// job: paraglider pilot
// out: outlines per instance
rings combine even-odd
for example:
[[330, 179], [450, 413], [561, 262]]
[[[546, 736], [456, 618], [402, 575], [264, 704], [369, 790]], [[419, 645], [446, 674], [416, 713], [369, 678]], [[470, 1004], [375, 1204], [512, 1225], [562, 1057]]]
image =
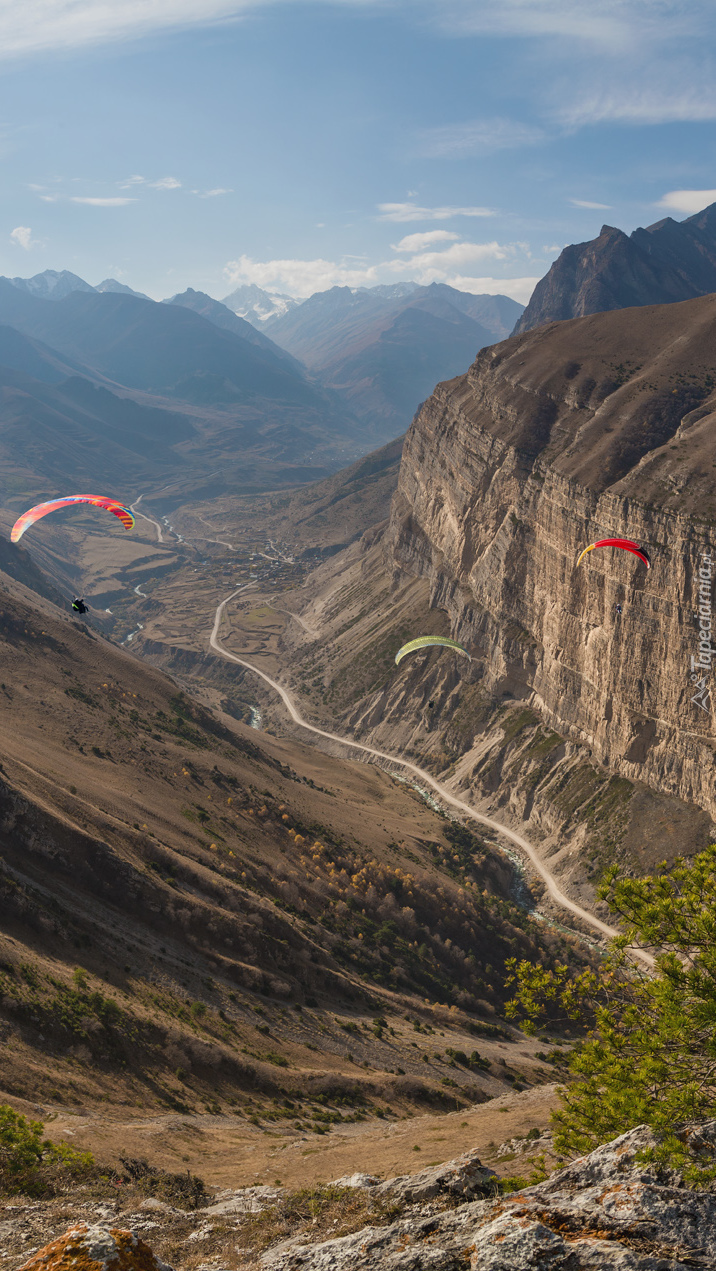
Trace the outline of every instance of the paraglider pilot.
[[88, 612], [88, 608], [84, 602], [84, 598], [80, 598], [74, 597], [72, 604], [72, 609], [80, 614], [84, 614]]

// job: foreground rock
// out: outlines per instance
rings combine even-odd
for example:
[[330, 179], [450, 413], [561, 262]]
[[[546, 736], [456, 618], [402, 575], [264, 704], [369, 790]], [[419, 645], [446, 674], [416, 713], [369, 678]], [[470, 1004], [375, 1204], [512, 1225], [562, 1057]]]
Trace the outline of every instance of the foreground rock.
[[[543, 1183], [497, 1200], [476, 1200], [446, 1212], [415, 1215], [381, 1228], [366, 1228], [354, 1234], [312, 1246], [291, 1242], [263, 1256], [264, 1271], [411, 1271], [483, 1271], [578, 1271], [589, 1268], [621, 1268], [631, 1271], [680, 1271], [695, 1267], [716, 1268], [716, 1194], [689, 1189], [674, 1171], [666, 1176], [635, 1161], [638, 1151], [654, 1143], [650, 1130], [641, 1126], [563, 1169]], [[716, 1150], [716, 1121], [686, 1132], [690, 1150], [702, 1159], [713, 1160]]]
[[475, 1151], [465, 1153], [453, 1160], [431, 1167], [412, 1175], [399, 1176], [379, 1185], [376, 1190], [378, 1194], [392, 1197], [407, 1204], [431, 1200], [441, 1195], [448, 1195], [468, 1200], [488, 1194], [493, 1190], [497, 1176], [494, 1171], [482, 1165]]
[[[220, 1194], [211, 1206], [190, 1213], [151, 1199], [117, 1217], [109, 1207], [76, 1204], [75, 1211], [94, 1209], [96, 1215], [27, 1257], [0, 1249], [9, 1271], [171, 1271], [145, 1240], [182, 1271], [258, 1271], [457, 1271], [683, 1271], [716, 1267], [716, 1190], [693, 1190], [679, 1173], [639, 1163], [636, 1155], [655, 1141], [647, 1127], [639, 1127], [570, 1164], [540, 1184], [505, 1196], [496, 1195], [495, 1177], [472, 1152], [414, 1175], [382, 1181], [369, 1174], [356, 1174], [338, 1181], [347, 1191], [333, 1187], [332, 1209], [322, 1234], [339, 1225], [343, 1235], [318, 1239], [310, 1209], [297, 1216], [296, 1194], [273, 1188], [247, 1188]], [[13, 1228], [20, 1241], [37, 1238], [43, 1226], [42, 1204], [7, 1205], [7, 1222], [0, 1222], [0, 1238], [6, 1247]], [[692, 1158], [707, 1166], [716, 1162], [716, 1120], [680, 1132]], [[64, 1197], [55, 1218], [66, 1215], [68, 1197]], [[360, 1189], [367, 1203], [356, 1206], [355, 1188]]]
[[155, 1255], [147, 1244], [132, 1232], [99, 1224], [95, 1225], [81, 1224], [74, 1227], [39, 1251], [22, 1266], [21, 1271], [173, 1271], [170, 1267]]

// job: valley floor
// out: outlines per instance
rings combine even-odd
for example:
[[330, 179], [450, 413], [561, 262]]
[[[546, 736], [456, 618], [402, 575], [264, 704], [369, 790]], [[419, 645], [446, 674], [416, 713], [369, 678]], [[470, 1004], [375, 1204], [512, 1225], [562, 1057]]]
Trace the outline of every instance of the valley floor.
[[[497, 1150], [509, 1140], [525, 1138], [531, 1130], [547, 1130], [551, 1111], [559, 1103], [557, 1085], [550, 1083], [519, 1092], [506, 1092], [487, 1103], [465, 1107], [453, 1112], [422, 1115], [407, 1114], [395, 1121], [369, 1120], [353, 1125], [331, 1126], [324, 1135], [297, 1133], [290, 1127], [252, 1126], [243, 1117], [226, 1114], [180, 1114], [142, 1115], [135, 1109], [105, 1111], [97, 1106], [74, 1113], [59, 1110], [46, 1121], [47, 1134], [54, 1139], [65, 1139], [79, 1150], [91, 1150], [97, 1160], [118, 1166], [121, 1156], [148, 1159], [154, 1167], [173, 1172], [190, 1171], [202, 1177], [209, 1186], [234, 1188], [274, 1184], [278, 1178], [288, 1188], [322, 1184], [359, 1171], [385, 1178], [412, 1172], [473, 1150], [499, 1175], [529, 1172], [530, 1156]], [[32, 1117], [39, 1109], [23, 1101], [12, 1101]]]

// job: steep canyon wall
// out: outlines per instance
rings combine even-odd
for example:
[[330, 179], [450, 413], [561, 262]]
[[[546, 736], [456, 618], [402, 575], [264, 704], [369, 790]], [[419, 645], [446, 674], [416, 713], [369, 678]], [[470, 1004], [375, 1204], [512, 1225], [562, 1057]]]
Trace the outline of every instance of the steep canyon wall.
[[[716, 731], [708, 665], [692, 677], [692, 658], [708, 664], [710, 597], [705, 586], [716, 550], [716, 295], [681, 304], [628, 310], [549, 325], [481, 352], [468, 374], [438, 386], [409, 429], [384, 549], [396, 580], [418, 575], [430, 581], [431, 605], [448, 611], [452, 633], [484, 660], [483, 686], [493, 695], [524, 697], [557, 732], [583, 745], [614, 772], [697, 805], [716, 817]], [[577, 569], [576, 558], [586, 544], [605, 536], [625, 536], [649, 546], [653, 565], [648, 572], [633, 555], [609, 549], [593, 552]]]

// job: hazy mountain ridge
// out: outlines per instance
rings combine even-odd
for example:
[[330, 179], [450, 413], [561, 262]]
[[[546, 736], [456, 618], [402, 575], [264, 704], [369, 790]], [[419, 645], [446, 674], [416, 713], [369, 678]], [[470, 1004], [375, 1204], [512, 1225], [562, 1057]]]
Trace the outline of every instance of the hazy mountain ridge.
[[14, 277], [8, 280], [18, 289], [46, 299], [61, 299], [74, 291], [95, 291], [99, 293], [112, 292], [127, 294], [147, 299], [144, 293], [138, 292], [115, 279], [106, 279], [94, 287], [78, 276], [70, 271], [46, 270], [29, 278]]
[[243, 284], [223, 298], [221, 302], [233, 312], [260, 329], [268, 319], [282, 315], [303, 302], [292, 297], [279, 293], [270, 293], [254, 284]]
[[317, 394], [301, 377], [290, 371], [284, 358], [274, 355], [270, 347], [260, 347], [216, 326], [183, 306], [164, 305], [119, 293], [87, 293], [76, 290], [54, 303], [18, 292], [14, 287], [0, 283], [0, 319], [29, 335], [44, 340], [54, 348], [89, 365], [123, 386], [157, 392], [169, 392], [192, 401], [192, 380], [196, 380], [198, 390], [213, 378], [231, 383], [236, 400], [245, 400], [253, 394], [304, 404], [316, 402]]
[[[108, 482], [126, 494], [179, 481], [185, 495], [198, 498], [233, 488], [237, 493], [300, 484], [323, 476], [403, 431], [419, 402], [418, 392], [429, 393], [437, 379], [465, 368], [478, 347], [493, 338], [474, 316], [480, 314], [498, 330], [513, 302], [501, 297], [473, 297], [442, 287], [422, 288], [406, 283], [315, 297], [299, 310], [320, 315], [312, 337], [329, 349], [337, 304], [344, 317], [329, 375], [305, 367], [295, 356], [211, 297], [190, 288], [167, 303], [151, 301], [108, 279], [96, 289], [67, 271], [48, 271], [31, 279], [0, 279], [0, 360], [6, 404], [0, 436], [4, 454], [3, 489], [15, 508], [14, 492], [48, 494], [81, 481]], [[81, 377], [113, 397], [74, 387], [59, 391], [63, 380]], [[146, 441], [138, 435], [135, 418], [139, 407], [149, 410]], [[339, 359], [348, 345], [351, 356]]]
[[424, 288], [410, 283], [366, 289], [338, 287], [316, 294], [282, 316], [268, 319], [265, 327], [275, 341], [304, 362], [329, 387], [340, 393], [359, 418], [380, 420], [384, 428], [402, 433], [423, 398], [430, 393], [437, 381], [451, 378], [472, 361], [478, 349], [506, 336], [521, 306], [503, 296], [474, 296], [437, 283]]
[[105, 279], [101, 283], [97, 284], [94, 290], [100, 293], [109, 292], [132, 295], [142, 299], [151, 299], [146, 294], [138, 291], [114, 279]]
[[513, 328], [516, 335], [549, 322], [627, 307], [679, 302], [716, 291], [716, 203], [712, 205], [679, 223], [667, 217], [646, 228], [638, 228], [629, 236], [613, 226], [604, 225], [595, 240], [566, 247], [545, 276], [537, 285], [526, 309]]
[[252, 344], [289, 365], [298, 374], [305, 378], [305, 366], [267, 337], [258, 329], [229, 308], [225, 304], [214, 299], [207, 294], [188, 287], [185, 292], [176, 295], [162, 302], [166, 304], [180, 305], [193, 311], [210, 321], [219, 328], [230, 331]]
[[49, 384], [58, 383], [68, 377], [86, 370], [81, 364], [70, 358], [65, 358], [43, 342], [22, 334], [17, 328], [7, 325], [0, 325], [0, 366], [15, 372]]
[[480, 325], [496, 339], [505, 338], [514, 326], [514, 316], [523, 308], [506, 296], [473, 295], [436, 282], [427, 286], [400, 284], [353, 289], [338, 286], [314, 294], [288, 313], [268, 319], [267, 328], [276, 342], [296, 353], [307, 365], [318, 368], [329, 365], [338, 356], [353, 351], [354, 345], [361, 346], [369, 343], [382, 331], [387, 329], [400, 313], [415, 306], [439, 315], [447, 312], [446, 306], [451, 306]]
[[289, 356], [246, 324], [249, 340], [180, 305], [164, 305], [123, 293], [73, 290], [61, 299], [48, 299], [0, 281], [0, 356], [5, 404], [0, 421], [0, 445], [3, 451], [2, 496], [15, 510], [30, 492], [41, 497], [89, 482], [116, 489], [124, 498], [175, 481], [188, 482], [194, 492], [275, 488], [319, 478], [370, 447], [360, 436], [365, 430], [334, 395], [310, 381]]

